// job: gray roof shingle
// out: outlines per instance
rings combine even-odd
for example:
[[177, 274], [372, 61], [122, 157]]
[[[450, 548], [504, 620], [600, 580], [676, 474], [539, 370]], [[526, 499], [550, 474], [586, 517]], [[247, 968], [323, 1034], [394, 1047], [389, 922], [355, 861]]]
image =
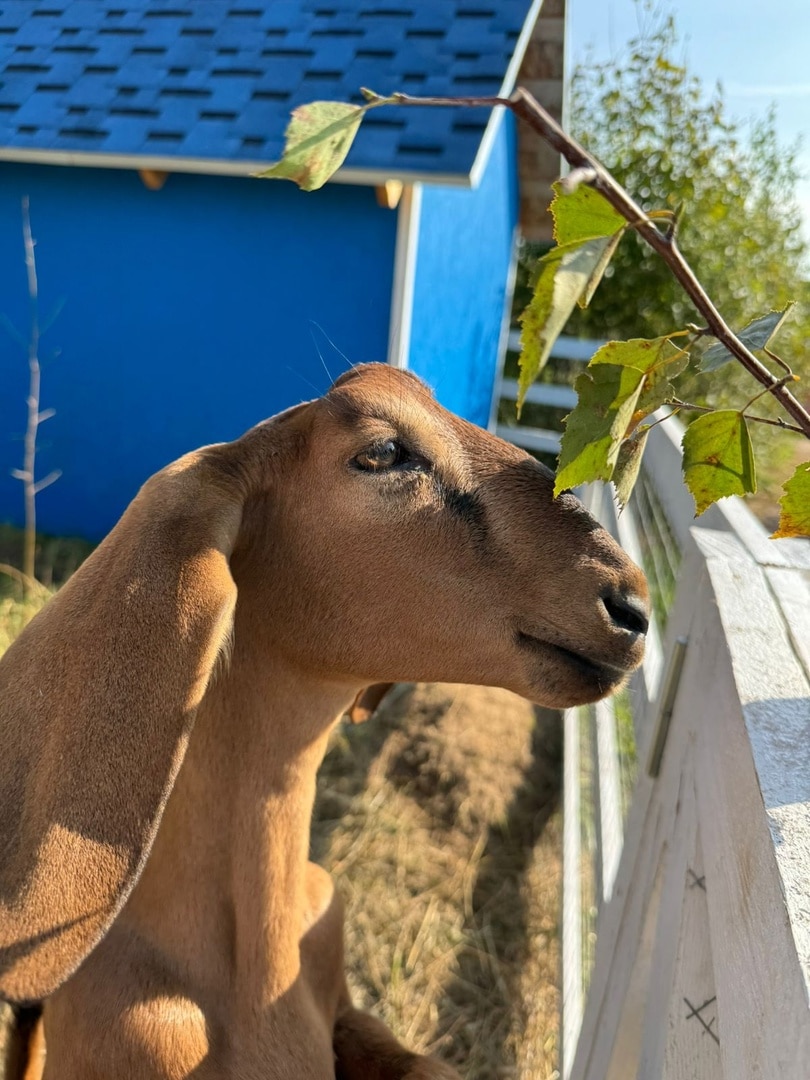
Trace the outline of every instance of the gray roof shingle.
[[[151, 161], [190, 159], [212, 163], [270, 163], [280, 158], [290, 110], [300, 103], [320, 99], [360, 101], [359, 87], [369, 86], [382, 94], [398, 90], [420, 95], [492, 95], [502, 91], [540, 0], [233, 0], [0, 0], [0, 154], [5, 158], [36, 156], [36, 152], [107, 155]], [[368, 174], [469, 176], [490, 114], [489, 110], [399, 108], [375, 110], [365, 119], [346, 168]]]

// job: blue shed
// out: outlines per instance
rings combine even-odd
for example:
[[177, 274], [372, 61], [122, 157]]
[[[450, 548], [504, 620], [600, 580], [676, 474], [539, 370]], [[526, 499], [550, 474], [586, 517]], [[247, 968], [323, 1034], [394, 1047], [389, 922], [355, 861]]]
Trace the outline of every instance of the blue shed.
[[[29, 195], [38, 266], [41, 320], [59, 308], [42, 340], [42, 407], [57, 410], [40, 431], [37, 473], [61, 470], [61, 478], [37, 498], [40, 530], [98, 538], [108, 530], [146, 477], [191, 447], [233, 438], [265, 416], [317, 394], [352, 363], [376, 360], [407, 366], [433, 385], [441, 402], [475, 422], [487, 425], [501, 344], [517, 218], [517, 158], [512, 118], [501, 110], [379, 109], [369, 115], [337, 180], [315, 194], [250, 177], [280, 157], [290, 110], [314, 99], [359, 100], [359, 87], [427, 95], [498, 94], [511, 90], [542, 0], [123, 0], [13, 0], [0, 5], [0, 311], [25, 339], [29, 315], [21, 229], [21, 198]], [[0, 521], [22, 522], [22, 487], [10, 472], [21, 464], [28, 374], [25, 352], [10, 332], [0, 342]]]

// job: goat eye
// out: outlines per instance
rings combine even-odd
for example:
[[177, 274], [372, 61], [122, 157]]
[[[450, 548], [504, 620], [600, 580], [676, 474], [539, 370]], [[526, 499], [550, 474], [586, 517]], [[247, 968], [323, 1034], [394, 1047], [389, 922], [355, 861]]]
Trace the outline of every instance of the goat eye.
[[395, 440], [386, 440], [361, 452], [353, 460], [354, 465], [363, 471], [376, 472], [389, 470], [406, 463], [410, 460], [410, 455], [403, 445]]

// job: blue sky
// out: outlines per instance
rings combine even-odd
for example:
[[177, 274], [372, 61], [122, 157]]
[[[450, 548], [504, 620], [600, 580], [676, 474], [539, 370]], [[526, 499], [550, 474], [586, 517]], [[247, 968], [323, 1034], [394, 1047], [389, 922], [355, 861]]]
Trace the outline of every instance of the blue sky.
[[[737, 118], [763, 114], [772, 102], [777, 107], [777, 129], [783, 144], [804, 138], [799, 163], [805, 176], [797, 191], [805, 222], [805, 234], [810, 240], [810, 0], [781, 0], [772, 14], [761, 0], [662, 0], [662, 8], [674, 14], [680, 35], [685, 44], [685, 63], [710, 89], [718, 80], [722, 83], [730, 112]], [[592, 45], [597, 59], [614, 56], [638, 29], [638, 9], [633, 0], [568, 0], [569, 64], [585, 58], [587, 46]]]

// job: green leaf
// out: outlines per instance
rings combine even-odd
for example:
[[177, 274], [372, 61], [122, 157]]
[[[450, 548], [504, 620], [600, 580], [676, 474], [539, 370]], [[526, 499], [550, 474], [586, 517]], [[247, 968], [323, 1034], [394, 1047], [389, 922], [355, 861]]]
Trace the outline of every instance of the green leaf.
[[[794, 305], [793, 301], [780, 311], [774, 310], [752, 321], [737, 335], [744, 345], [752, 351], [764, 349], [780, 329]], [[735, 358], [722, 342], [716, 342], [701, 357], [700, 370], [704, 372], [714, 371]]]
[[318, 101], [300, 106], [293, 111], [285, 135], [285, 151], [280, 161], [257, 175], [263, 178], [291, 179], [304, 190], [311, 191], [323, 186], [339, 168], [348, 154], [367, 107], [338, 102]]
[[780, 501], [781, 513], [777, 531], [773, 534], [773, 538], [804, 536], [810, 537], [810, 461], [798, 466], [792, 477], [786, 482], [783, 488], [785, 494]]
[[602, 363], [592, 366], [576, 378], [575, 386], [578, 396], [577, 406], [566, 419], [555, 484], [555, 494], [582, 483], [598, 479], [609, 480], [616, 464], [621, 444], [630, 425], [644, 380], [644, 373], [634, 368]]
[[646, 427], [638, 431], [632, 436], [621, 443], [615, 466], [613, 470], [612, 480], [614, 484], [617, 498], [622, 508], [627, 505], [639, 474], [643, 454], [650, 428]]
[[689, 355], [665, 337], [651, 339], [633, 339], [623, 342], [609, 342], [598, 350], [589, 363], [593, 365], [605, 363], [633, 367], [645, 373], [645, 378], [632, 420], [635, 425], [652, 413], [676, 394], [671, 381], [685, 369], [689, 361]]
[[522, 326], [518, 407], [520, 412], [526, 392], [546, 364], [555, 340], [564, 327], [576, 303], [588, 287], [594, 272], [611, 240], [608, 236], [553, 248], [538, 264], [540, 269], [532, 299], [520, 318]]
[[750, 437], [744, 415], [735, 410], [721, 410], [703, 415], [688, 426], [683, 439], [683, 469], [685, 481], [695, 500], [697, 515], [701, 514], [718, 499], [734, 494], [740, 495], [756, 491], [756, 473]]
[[[637, 444], [628, 443], [628, 435], [640, 422], [674, 394], [669, 379], [686, 367], [689, 357], [666, 337], [607, 343], [599, 349], [574, 385], [578, 395], [577, 405], [565, 422], [566, 426], [562, 441], [555, 492], [597, 479], [612, 479], [621, 489], [620, 500], [626, 502], [634, 484], [645, 439], [636, 432]], [[638, 451], [638, 461], [630, 459]]]
[[614, 209], [601, 194], [583, 183], [571, 192], [565, 192], [559, 181], [552, 185], [555, 195], [550, 208], [554, 220], [554, 239], [560, 246], [600, 237], [612, 237], [622, 232], [627, 225], [626, 219]]

